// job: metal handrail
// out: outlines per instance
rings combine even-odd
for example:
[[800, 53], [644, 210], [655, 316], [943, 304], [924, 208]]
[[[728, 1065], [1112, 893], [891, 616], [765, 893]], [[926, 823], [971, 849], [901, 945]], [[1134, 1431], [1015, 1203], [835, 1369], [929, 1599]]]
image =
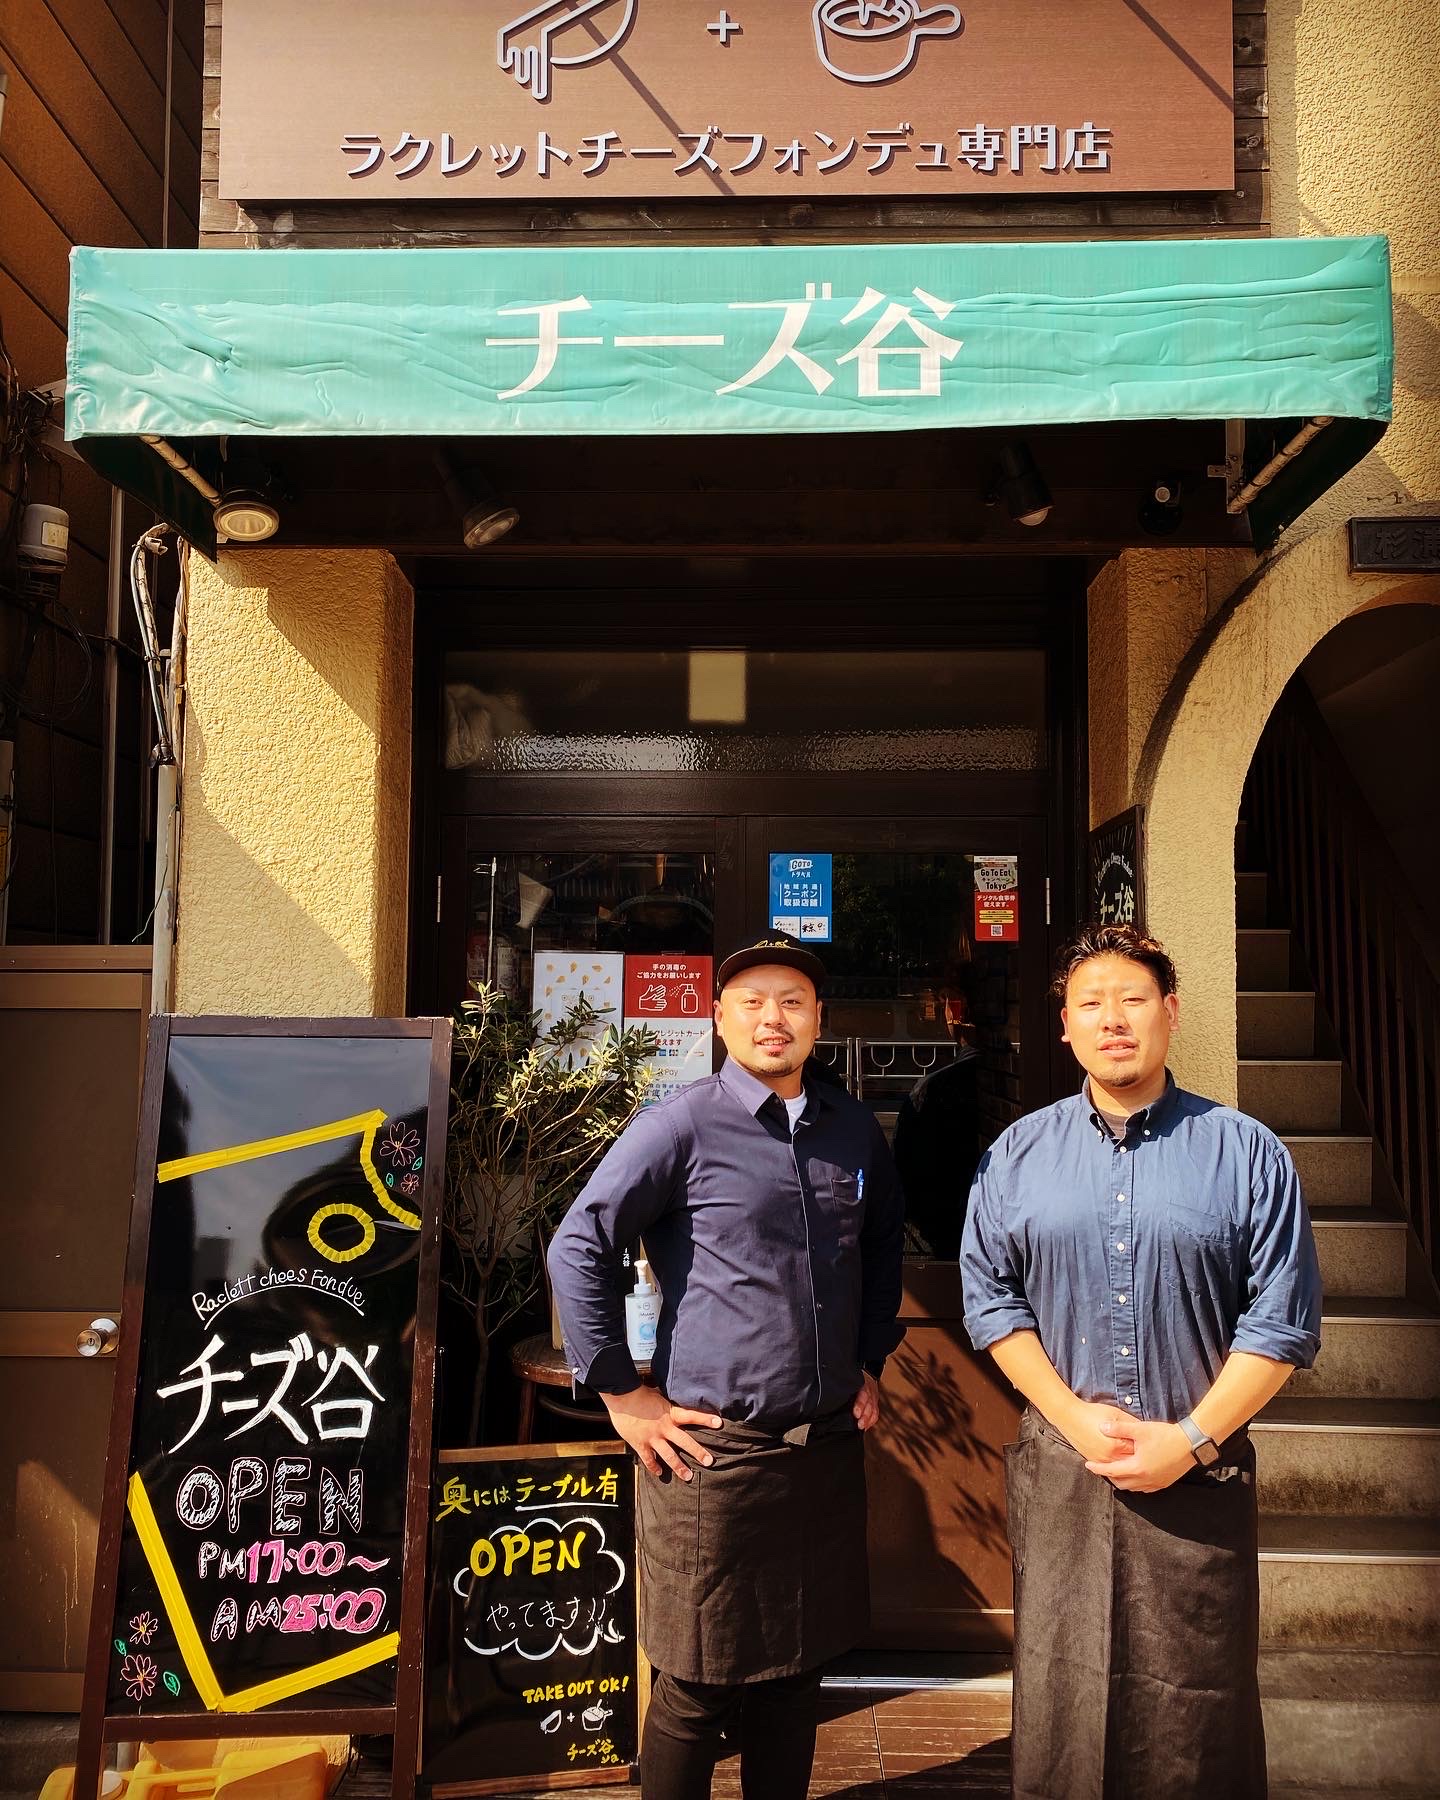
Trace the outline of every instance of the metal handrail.
[[1254, 824], [1267, 871], [1273, 878], [1410, 1223], [1440, 1280], [1440, 1189], [1436, 1137], [1440, 1116], [1440, 947], [1410, 893], [1407, 880], [1307, 688], [1298, 676], [1286, 689], [1258, 744], [1247, 787], [1247, 819]]

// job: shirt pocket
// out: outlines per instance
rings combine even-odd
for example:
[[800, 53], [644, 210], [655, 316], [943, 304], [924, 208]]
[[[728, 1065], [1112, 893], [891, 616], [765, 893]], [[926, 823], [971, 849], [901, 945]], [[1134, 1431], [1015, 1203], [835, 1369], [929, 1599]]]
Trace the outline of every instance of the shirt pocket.
[[833, 1232], [838, 1248], [849, 1248], [858, 1243], [864, 1215], [863, 1197], [864, 1181], [860, 1173], [834, 1163], [812, 1161], [810, 1168], [811, 1187], [822, 1215]]
[[1230, 1218], [1224, 1213], [1167, 1198], [1165, 1208], [1169, 1229], [1176, 1244], [1183, 1245], [1186, 1241], [1209, 1246], [1222, 1246], [1228, 1249], [1235, 1243], [1236, 1229]]

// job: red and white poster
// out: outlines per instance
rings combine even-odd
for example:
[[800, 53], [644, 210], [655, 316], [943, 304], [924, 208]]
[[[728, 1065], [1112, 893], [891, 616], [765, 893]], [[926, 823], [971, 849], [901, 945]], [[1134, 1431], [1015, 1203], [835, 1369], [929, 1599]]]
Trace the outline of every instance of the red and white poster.
[[713, 958], [658, 954], [626, 957], [624, 975], [624, 1021], [627, 1029], [646, 1028], [659, 1040], [653, 1063], [656, 1078], [649, 1097], [651, 1104], [712, 1073], [713, 1047]]
[[974, 864], [975, 942], [1019, 942], [1018, 858], [1012, 856], [978, 856]]

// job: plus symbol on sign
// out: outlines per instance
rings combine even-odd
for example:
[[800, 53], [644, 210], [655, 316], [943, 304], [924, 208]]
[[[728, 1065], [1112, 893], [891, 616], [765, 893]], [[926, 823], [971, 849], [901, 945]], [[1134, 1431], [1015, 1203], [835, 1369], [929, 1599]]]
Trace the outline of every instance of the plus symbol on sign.
[[716, 35], [722, 48], [727, 47], [731, 35], [741, 33], [743, 28], [733, 19], [723, 7], [719, 17], [716, 21], [707, 23], [706, 30]]

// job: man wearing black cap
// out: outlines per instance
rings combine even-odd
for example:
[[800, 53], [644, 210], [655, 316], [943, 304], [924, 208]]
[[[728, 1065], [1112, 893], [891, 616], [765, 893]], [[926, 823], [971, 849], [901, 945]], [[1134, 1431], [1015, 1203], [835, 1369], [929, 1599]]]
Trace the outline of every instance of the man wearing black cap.
[[[898, 1343], [903, 1206], [891, 1159], [874, 1115], [831, 1083], [804, 1084], [804, 1065], [820, 1032], [823, 964], [793, 939], [777, 932], [728, 956], [717, 972], [716, 1028], [728, 1055], [721, 1072], [642, 1112], [607, 1154], [554, 1237], [548, 1265], [575, 1378], [602, 1392], [616, 1432], [633, 1446], [647, 1474], [637, 1496], [642, 1641], [656, 1674], [640, 1758], [644, 1800], [693, 1800], [707, 1793], [723, 1733], [740, 1746], [742, 1791], [748, 1800], [801, 1800], [813, 1762], [821, 1665], [855, 1644], [868, 1623], [863, 1433], [878, 1420], [882, 1363]], [[643, 1385], [629, 1354], [618, 1296], [621, 1254], [642, 1235], [663, 1296], [650, 1388]]]

